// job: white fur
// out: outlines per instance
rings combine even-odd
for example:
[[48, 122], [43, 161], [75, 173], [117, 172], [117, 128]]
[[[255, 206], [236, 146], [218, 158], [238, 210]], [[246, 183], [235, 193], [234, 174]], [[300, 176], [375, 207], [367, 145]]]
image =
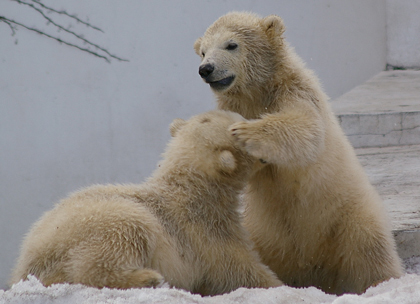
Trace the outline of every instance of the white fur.
[[[264, 262], [287, 284], [294, 286], [316, 286], [330, 293], [362, 293], [370, 286], [393, 277], [399, 277], [402, 273], [401, 263], [395, 249], [395, 244], [379, 195], [371, 184], [330, 108], [328, 101], [316, 77], [305, 65], [283, 38], [284, 26], [281, 18], [274, 16], [263, 18], [253, 14], [233, 12], [219, 18], [193, 46], [202, 59], [201, 66], [213, 63], [215, 76], [205, 75], [204, 80], [212, 85], [220, 109], [235, 111], [252, 121], [239, 122], [230, 127], [231, 134], [246, 152], [268, 164], [251, 177], [244, 198], [247, 205], [245, 224]], [[216, 86], [212, 83], [224, 75], [233, 75], [235, 80], [224, 86]], [[228, 41], [234, 41], [238, 46], [233, 51], [225, 47]]]
[[255, 165], [255, 160], [236, 147], [227, 129], [233, 123], [244, 120], [239, 114], [221, 111], [215, 111], [195, 116], [187, 121], [175, 120], [171, 126], [171, 133], [174, 137], [168, 145], [162, 162], [148, 181], [140, 185], [99, 185], [86, 188], [71, 195], [42, 217], [32, 228], [26, 237], [11, 282], [15, 283], [31, 274], [36, 275], [44, 285], [66, 282], [99, 287], [126, 288], [159, 286], [165, 280], [172, 286], [204, 295], [225, 293], [240, 287], [265, 287], [278, 286], [282, 284], [260, 259], [240, 222], [238, 194], [244, 187]]

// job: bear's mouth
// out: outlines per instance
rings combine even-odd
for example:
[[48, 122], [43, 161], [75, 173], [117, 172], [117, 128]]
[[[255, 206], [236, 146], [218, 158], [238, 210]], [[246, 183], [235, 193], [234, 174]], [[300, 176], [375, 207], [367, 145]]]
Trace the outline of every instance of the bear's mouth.
[[228, 77], [227, 77], [217, 81], [208, 81], [208, 82], [212, 89], [219, 90], [221, 90], [230, 86], [235, 78], [235, 76], [230, 76]]

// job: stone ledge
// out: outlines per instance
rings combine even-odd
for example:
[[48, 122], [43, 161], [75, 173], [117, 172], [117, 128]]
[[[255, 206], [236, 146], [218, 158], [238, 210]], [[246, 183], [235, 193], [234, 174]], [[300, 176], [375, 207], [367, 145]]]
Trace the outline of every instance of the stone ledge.
[[411, 145], [409, 146], [401, 146], [374, 148], [362, 148], [356, 149], [357, 156], [369, 177], [372, 183], [377, 189], [383, 200], [384, 205], [388, 212], [400, 257], [404, 259], [414, 256], [420, 256], [420, 145]]
[[417, 256], [420, 256], [420, 229], [416, 230], [401, 230], [393, 231], [396, 242], [397, 248], [398, 253], [401, 259], [404, 259]]
[[366, 82], [343, 95], [332, 102], [332, 107], [340, 122], [343, 129], [353, 146], [357, 148], [366, 147], [379, 147], [399, 145], [407, 145], [420, 144], [420, 71], [408, 70], [401, 71], [387, 71], [381, 72]]

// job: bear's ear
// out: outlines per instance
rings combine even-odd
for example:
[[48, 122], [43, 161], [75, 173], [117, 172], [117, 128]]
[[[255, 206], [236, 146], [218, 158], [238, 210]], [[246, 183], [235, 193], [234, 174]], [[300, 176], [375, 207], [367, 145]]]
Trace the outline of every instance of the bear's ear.
[[176, 134], [179, 129], [186, 124], [186, 121], [178, 118], [179, 119], [174, 119], [172, 123], [170, 125], [170, 133], [172, 137], [175, 137]]
[[220, 154], [219, 156], [221, 168], [224, 172], [232, 173], [236, 168], [236, 161], [234, 155], [228, 150], [223, 150]]
[[201, 54], [200, 55], [200, 50], [202, 39], [202, 37], [201, 37], [197, 39], [194, 44], [194, 49], [196, 53], [196, 54], [200, 56]]
[[261, 25], [263, 29], [270, 38], [280, 37], [284, 32], [285, 31], [285, 27], [283, 21], [279, 16], [274, 15], [270, 15], [262, 19], [261, 24]]

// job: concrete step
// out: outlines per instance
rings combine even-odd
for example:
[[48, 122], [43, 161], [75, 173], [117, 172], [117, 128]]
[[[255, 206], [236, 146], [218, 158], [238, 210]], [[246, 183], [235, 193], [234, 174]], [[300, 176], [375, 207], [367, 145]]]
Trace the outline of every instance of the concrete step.
[[420, 256], [420, 145], [411, 145], [409, 146], [400, 146], [373, 148], [357, 148], [356, 152], [361, 163], [364, 167], [372, 183], [377, 189], [383, 199], [384, 203], [389, 215], [401, 258], [407, 258], [413, 256]]
[[334, 111], [338, 117], [341, 125], [353, 146], [372, 183], [379, 191], [389, 215], [399, 254], [403, 258], [415, 256], [420, 256], [420, 70], [395, 70], [381, 72], [366, 82], [331, 102]]
[[420, 144], [420, 71], [416, 70], [396, 70], [381, 72], [363, 84], [357, 87], [331, 102], [333, 109], [350, 141], [355, 148], [364, 147], [381, 147], [401, 145], [411, 145]]

